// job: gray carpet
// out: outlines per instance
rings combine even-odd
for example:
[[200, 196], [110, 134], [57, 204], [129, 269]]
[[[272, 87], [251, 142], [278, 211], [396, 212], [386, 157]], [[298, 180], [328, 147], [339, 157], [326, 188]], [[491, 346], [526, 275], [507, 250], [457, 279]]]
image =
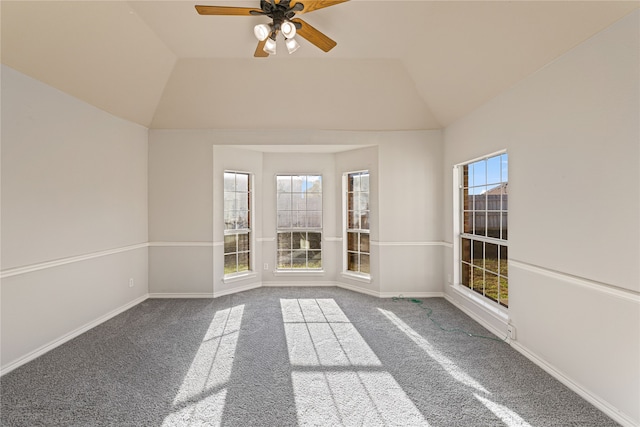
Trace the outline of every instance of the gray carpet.
[[371, 297], [336, 288], [262, 288], [212, 300], [148, 300], [1, 378], [1, 425], [6, 426], [260, 426], [335, 425], [366, 426], [387, 425], [410, 426], [608, 426], [617, 424], [501, 341], [473, 337], [458, 331], [445, 331], [427, 317], [427, 307], [433, 311], [430, 317], [445, 329], [460, 329], [475, 334], [491, 336], [487, 331], [441, 298], [425, 299], [422, 304]]

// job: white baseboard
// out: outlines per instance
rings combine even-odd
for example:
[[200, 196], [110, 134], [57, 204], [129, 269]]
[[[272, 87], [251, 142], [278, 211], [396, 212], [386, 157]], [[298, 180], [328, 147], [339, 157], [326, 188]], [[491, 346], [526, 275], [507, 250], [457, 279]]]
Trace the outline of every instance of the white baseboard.
[[274, 282], [271, 281], [267, 282], [262, 282], [262, 287], [334, 287], [338, 285], [336, 282], [304, 282], [300, 281], [292, 282]]
[[200, 298], [213, 298], [213, 293], [150, 293], [149, 296], [150, 299], [179, 299]]
[[617, 409], [604, 400], [593, 394], [559, 370], [531, 351], [516, 341], [513, 341], [509, 344], [516, 350], [556, 379], [618, 423], [625, 427], [636, 427], [640, 425], [628, 416]]
[[225, 290], [220, 291], [214, 290], [213, 297], [216, 298], [244, 291], [246, 291], [258, 288], [262, 286], [263, 285], [260, 282], [254, 283]]
[[396, 297], [409, 298], [425, 298], [444, 297], [445, 294], [442, 292], [413, 292], [380, 292], [378, 296], [381, 298], [392, 298]]
[[96, 319], [62, 336], [15, 360], [0, 368], [0, 377], [8, 373], [69, 341], [87, 331], [101, 324], [148, 299], [149, 295], [145, 294], [120, 307], [119, 307]]
[[380, 297], [379, 292], [375, 291], [355, 285], [347, 283], [341, 282], [335, 284], [337, 287], [345, 289], [364, 294], [376, 297]]
[[[501, 339], [505, 338], [504, 332], [496, 328], [484, 319], [471, 310], [456, 301], [453, 297], [446, 293], [443, 294], [445, 299], [470, 317], [475, 321], [487, 329], [497, 337]], [[506, 327], [506, 321], [505, 323], [505, 329]], [[506, 341], [509, 342], [508, 338]]]

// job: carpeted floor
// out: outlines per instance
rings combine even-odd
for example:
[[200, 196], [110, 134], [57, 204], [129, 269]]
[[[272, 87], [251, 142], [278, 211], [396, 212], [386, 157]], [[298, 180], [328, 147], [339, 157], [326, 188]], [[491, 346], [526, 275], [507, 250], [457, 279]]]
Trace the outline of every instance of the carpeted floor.
[[487, 331], [441, 298], [425, 299], [422, 304], [371, 297], [336, 288], [262, 288], [212, 300], [148, 300], [1, 378], [1, 426], [191, 426], [214, 425], [239, 426], [366, 426], [387, 425], [412, 426], [611, 426], [617, 424], [503, 342], [442, 329], [428, 318], [426, 308], [433, 310], [431, 317], [446, 329], [461, 329], [470, 333], [491, 336]]

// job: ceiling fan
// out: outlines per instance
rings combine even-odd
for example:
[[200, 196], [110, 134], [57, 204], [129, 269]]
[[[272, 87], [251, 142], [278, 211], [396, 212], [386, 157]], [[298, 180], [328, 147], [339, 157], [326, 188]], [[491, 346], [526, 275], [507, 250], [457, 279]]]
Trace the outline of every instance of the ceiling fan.
[[295, 14], [302, 14], [342, 3], [349, 0], [260, 0], [260, 9], [247, 7], [213, 6], [195, 5], [197, 12], [201, 15], [263, 16], [268, 16], [273, 21], [269, 24], [259, 24], [254, 27], [254, 33], [258, 42], [254, 57], [266, 57], [276, 53], [276, 34], [283, 33], [288, 52], [292, 53], [300, 47], [294, 36], [298, 34], [325, 52], [329, 51], [338, 44], [333, 40], [300, 18], [295, 18]]

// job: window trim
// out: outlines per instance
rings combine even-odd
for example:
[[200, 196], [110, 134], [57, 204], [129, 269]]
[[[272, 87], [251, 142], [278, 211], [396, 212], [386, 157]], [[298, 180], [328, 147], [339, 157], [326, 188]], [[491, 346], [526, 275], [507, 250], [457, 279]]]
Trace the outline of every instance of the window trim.
[[504, 319], [508, 318], [509, 308], [504, 306], [499, 303], [479, 294], [463, 284], [461, 279], [462, 275], [462, 255], [461, 238], [467, 238], [488, 243], [497, 244], [508, 247], [508, 240], [472, 234], [463, 232], [462, 224], [463, 220], [461, 193], [463, 182], [463, 167], [469, 164], [504, 154], [508, 154], [507, 148], [455, 164], [452, 171], [453, 217], [453, 261], [452, 266], [453, 270], [451, 287], [482, 307]]
[[[371, 171], [368, 169], [360, 169], [362, 170], [347, 171], [342, 174], [342, 269], [341, 276], [347, 278], [360, 281], [367, 283], [371, 283], [371, 273], [365, 273], [352, 271], [348, 269], [348, 236], [349, 232], [348, 225], [348, 195], [349, 191], [348, 184], [348, 179], [349, 175], [367, 173], [369, 176], [369, 197], [371, 193]], [[371, 234], [370, 229], [361, 229], [351, 231], [353, 232], [369, 234], [369, 258], [371, 262], [371, 248], [373, 244], [371, 240]], [[370, 208], [368, 212], [372, 212]]]
[[[325, 253], [323, 247], [324, 243], [325, 195], [325, 179], [321, 172], [283, 172], [274, 174], [275, 192], [274, 190], [276, 222], [275, 229], [275, 247], [273, 276], [291, 276], [296, 274], [301, 275], [323, 275], [325, 271], [324, 269], [325, 261], [324, 257]], [[288, 177], [301, 176], [305, 177], [314, 176], [320, 176], [322, 185], [321, 198], [322, 209], [321, 212], [321, 224], [319, 228], [314, 227], [296, 228], [278, 228], [278, 193], [277, 178], [283, 176]], [[320, 233], [320, 242], [321, 264], [321, 268], [279, 268], [278, 257], [278, 236], [279, 232], [288, 233], [303, 232]]]
[[228, 235], [242, 234], [245, 229], [237, 230], [238, 229], [227, 230], [224, 225], [224, 215], [225, 211], [224, 200], [224, 173], [244, 174], [248, 175], [249, 181], [249, 223], [250, 227], [246, 229], [249, 236], [249, 269], [246, 271], [236, 272], [227, 274], [223, 273], [223, 283], [227, 283], [251, 277], [257, 276], [255, 265], [255, 250], [256, 246], [255, 239], [255, 206], [254, 185], [255, 176], [252, 172], [227, 169], [223, 169], [223, 213], [222, 217], [223, 225], [223, 241], [222, 245], [223, 261], [223, 271], [224, 273], [224, 237]]

